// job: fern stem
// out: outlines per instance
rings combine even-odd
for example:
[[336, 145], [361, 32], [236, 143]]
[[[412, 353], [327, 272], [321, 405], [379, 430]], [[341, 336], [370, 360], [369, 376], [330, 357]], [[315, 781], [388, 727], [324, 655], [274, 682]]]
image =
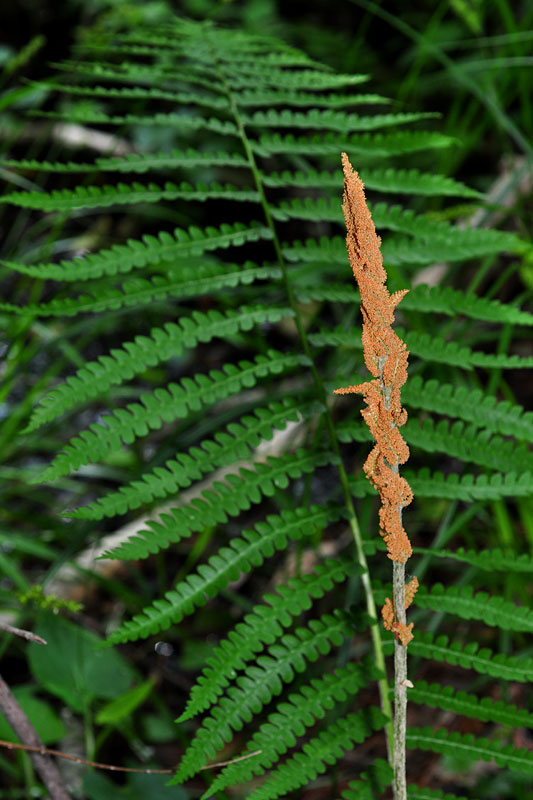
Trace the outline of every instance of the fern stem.
[[[406, 777], [406, 722], [407, 700], [407, 647], [401, 642], [399, 638], [395, 638], [394, 657], [394, 736], [393, 762], [394, 780], [393, 788], [394, 800], [406, 800], [407, 796]], [[405, 563], [393, 561], [393, 603], [397, 622], [406, 626], [405, 593]]]
[[348, 514], [348, 519], [354, 542], [357, 562], [364, 570], [361, 577], [365, 598], [367, 612], [372, 621], [370, 628], [376, 666], [385, 676], [378, 681], [381, 708], [389, 721], [386, 726], [386, 737], [389, 762], [392, 762], [394, 735], [392, 720], [392, 710], [389, 693], [382, 639], [367, 561], [363, 548], [362, 536], [353, 502], [348, 478], [341, 455], [338, 439], [323, 383], [314, 362], [306, 332], [301, 319], [275, 225], [265, 193], [261, 175], [233, 93], [225, 78], [219, 62], [214, 53], [214, 60], [217, 64], [221, 82], [224, 86], [230, 107], [253, 177], [267, 225], [272, 232], [272, 242], [281, 271], [284, 286], [289, 304], [294, 313], [294, 320], [304, 353], [308, 359], [312, 376], [318, 396], [325, 409], [324, 416], [333, 452], [338, 457], [337, 466], [344, 501]]

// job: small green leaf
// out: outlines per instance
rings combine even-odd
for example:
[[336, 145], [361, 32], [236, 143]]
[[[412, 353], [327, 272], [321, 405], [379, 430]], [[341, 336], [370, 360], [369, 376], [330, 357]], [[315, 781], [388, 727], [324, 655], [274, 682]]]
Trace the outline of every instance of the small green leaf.
[[58, 616], [46, 615], [41, 617], [35, 632], [47, 641], [48, 645], [30, 644], [28, 648], [28, 656], [31, 670], [34, 677], [42, 687], [59, 697], [74, 710], [80, 712], [84, 711], [94, 698], [113, 698], [127, 690], [133, 678], [132, 669], [116, 651], [99, 648], [101, 640], [97, 636]]
[[146, 699], [149, 695], [154, 685], [154, 680], [151, 678], [141, 684], [125, 692], [112, 700], [101, 709], [96, 716], [96, 722], [101, 725], [108, 724], [114, 725], [129, 715], [139, 707]]

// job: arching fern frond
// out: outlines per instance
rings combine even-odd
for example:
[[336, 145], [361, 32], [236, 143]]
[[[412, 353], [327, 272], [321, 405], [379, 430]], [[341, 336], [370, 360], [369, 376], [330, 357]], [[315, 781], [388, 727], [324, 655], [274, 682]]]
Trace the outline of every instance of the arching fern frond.
[[[396, 327], [397, 334], [406, 344], [410, 352], [424, 360], [451, 365], [470, 370], [475, 366], [489, 368], [533, 368], [533, 357], [522, 357], [517, 355], [489, 354], [473, 350], [466, 345], [453, 341], [447, 341], [440, 337], [435, 337], [428, 333], [415, 331], [406, 332], [402, 328]], [[361, 341], [359, 332], [339, 326], [331, 330], [324, 330], [309, 337], [311, 342], [316, 346], [343, 346], [352, 349], [362, 349]]]
[[150, 170], [166, 170], [178, 167], [186, 168], [222, 166], [226, 167], [244, 167], [249, 169], [249, 162], [240, 155], [224, 152], [197, 151], [191, 148], [183, 151], [174, 148], [170, 152], [152, 153], [126, 154], [122, 156], [99, 157], [93, 163], [57, 162], [38, 161], [34, 159], [16, 160], [10, 159], [0, 160], [0, 165], [6, 168], [63, 173], [88, 172], [133, 172], [144, 173]]
[[[291, 625], [294, 617], [311, 607], [312, 599], [320, 598], [325, 592], [333, 589], [336, 583], [342, 582], [350, 575], [357, 574], [360, 570], [357, 565], [346, 560], [326, 560], [324, 565], [317, 565], [311, 574], [291, 579], [288, 584], [277, 587], [277, 595], [266, 594], [263, 599], [268, 605], [257, 606], [251, 613], [246, 616], [214, 650], [197, 682], [193, 687], [185, 710], [177, 721], [182, 722], [191, 718], [214, 703], [237, 670], [242, 669], [254, 654], [262, 650], [265, 644], [271, 644], [283, 633], [283, 628]], [[351, 665], [356, 671], [360, 668]]]
[[278, 321], [285, 316], [290, 317], [294, 314], [291, 309], [277, 309], [270, 307], [243, 307], [237, 311], [230, 310], [223, 313], [213, 310], [206, 314], [196, 311], [189, 317], [183, 317], [178, 324], [168, 323], [162, 328], [153, 328], [148, 336], [140, 336], [94, 361], [88, 363], [79, 371], [42, 400], [34, 412], [26, 431], [30, 432], [70, 410], [106, 392], [111, 386], [119, 384], [168, 359], [181, 355], [186, 348], [191, 348], [200, 342], [207, 342], [218, 336], [222, 337], [251, 329], [255, 324]]
[[98, 462], [110, 452], [121, 448], [123, 443], [130, 444], [138, 437], [147, 435], [148, 431], [158, 429], [165, 423], [187, 417], [190, 412], [195, 411], [256, 384], [257, 379], [292, 369], [307, 362], [306, 357], [298, 354], [283, 355], [272, 350], [266, 355], [258, 355], [254, 362], [242, 361], [238, 365], [226, 364], [221, 371], [213, 370], [207, 374], [197, 374], [192, 378], [184, 378], [180, 384], [170, 383], [166, 389], [157, 389], [153, 394], [143, 394], [138, 402], [105, 416], [104, 424], [95, 423], [88, 429], [72, 439], [62, 452], [36, 481], [49, 481], [64, 475], [86, 463]]
[[[414, 492], [420, 497], [440, 498], [469, 501], [478, 500], [482, 501], [497, 500], [507, 497], [527, 497], [531, 495], [531, 485], [532, 477], [531, 473], [518, 474], [514, 473], [494, 473], [490, 476], [483, 474], [479, 475], [451, 473], [447, 475], [437, 471], [432, 473], [427, 467], [415, 472], [406, 471], [405, 476]], [[375, 492], [374, 488], [364, 479], [350, 478], [349, 482], [353, 496], [361, 498]]]
[[[272, 427], [283, 428], [287, 421], [305, 417], [308, 409], [284, 404], [278, 404], [270, 409], [258, 409], [256, 417], [245, 417], [240, 420], [240, 424], [231, 423], [225, 431], [217, 433], [214, 440], [206, 440], [189, 451], [143, 475], [141, 479], [123, 486], [116, 492], [112, 492], [87, 506], [67, 513], [73, 518], [84, 519], [100, 519], [104, 517], [112, 517], [151, 503], [158, 499], [173, 495], [216, 467], [228, 466], [242, 458], [249, 458], [251, 448], [259, 443], [259, 432], [266, 440], [273, 437]], [[237, 504], [240, 508], [247, 507], [259, 490], [261, 494], [269, 495], [272, 491], [273, 482], [282, 482], [287, 474], [299, 469], [306, 471], [305, 465], [291, 454], [286, 454], [282, 457], [268, 461], [268, 469], [259, 461], [254, 475], [249, 469], [244, 473], [246, 480], [239, 495], [242, 499], [238, 503], [235, 496], [221, 495], [228, 503], [223, 507], [228, 514]], [[311, 463], [315, 467], [318, 462], [313, 457]], [[186, 513], [185, 509], [180, 509], [180, 517]], [[212, 490], [207, 497], [213, 498]], [[237, 487], [233, 485], [233, 490], [237, 493]]]
[[254, 127], [273, 127], [277, 129], [287, 127], [292, 128], [327, 130], [332, 130], [344, 133], [354, 131], [373, 131], [430, 118], [438, 115], [426, 112], [390, 113], [371, 116], [367, 115], [350, 114], [328, 110], [321, 110], [313, 109], [307, 112], [297, 112], [286, 109], [279, 111], [272, 109], [266, 112], [258, 111], [251, 115], [243, 114], [242, 119], [244, 124]]
[[506, 551], [498, 548], [476, 551], [459, 548], [455, 551], [443, 549], [435, 549], [417, 548], [417, 553], [429, 553], [433, 556], [458, 560], [486, 571], [499, 571], [515, 573], [523, 572], [528, 573], [533, 573], [533, 558], [527, 554], [518, 555], [511, 551]]
[[[360, 776], [358, 780], [349, 782], [347, 789], [342, 792], [341, 796], [341, 800], [373, 800], [382, 795], [387, 788], [392, 785], [393, 777], [393, 771], [388, 762], [382, 759], [376, 759]], [[452, 798], [455, 800], [465, 800], [465, 798]], [[411, 800], [411, 795], [409, 795], [409, 800]], [[450, 796], [447, 800], [452, 800]]]
[[365, 82], [369, 79], [367, 75], [332, 73], [325, 73], [312, 70], [285, 71], [273, 69], [265, 70], [264, 64], [258, 64], [254, 61], [249, 64], [245, 70], [229, 67], [227, 74], [227, 81], [233, 89], [248, 88], [252, 85], [261, 86], [270, 86], [275, 88], [294, 89], [312, 91], [319, 91], [357, 85]]
[[184, 182], [179, 185], [167, 182], [163, 188], [154, 184], [144, 185], [137, 183], [129, 185], [125, 184], [98, 186], [79, 186], [74, 190], [55, 190], [49, 193], [41, 192], [16, 192], [0, 197], [0, 202], [7, 202], [21, 207], [49, 211], [58, 211], [63, 212], [128, 204], [149, 203], [178, 199], [201, 201], [212, 199], [249, 202], [259, 202], [259, 194], [253, 190], [240, 189], [234, 186], [215, 183], [210, 185], [198, 183], [194, 185]]
[[[385, 265], [389, 266], [404, 265], [422, 265], [432, 263], [443, 257], [448, 261], [464, 260], [504, 250], [517, 251], [523, 247], [522, 242], [515, 235], [499, 231], [477, 231], [461, 230], [448, 235], [429, 234], [418, 238], [402, 237], [387, 237], [381, 248]], [[284, 256], [291, 262], [321, 262], [339, 265], [339, 269], [345, 267], [345, 248], [341, 237], [322, 237], [318, 240], [309, 238], [305, 242], [295, 241], [283, 247]], [[312, 219], [315, 212], [313, 203], [308, 203], [309, 209], [305, 208], [304, 219], [309, 215]], [[336, 214], [332, 221], [339, 221]], [[282, 213], [287, 215], [287, 211], [283, 208]], [[326, 209], [327, 203], [321, 204]]]
[[485, 738], [476, 738], [471, 734], [463, 735], [457, 732], [438, 729], [427, 728], [407, 728], [406, 747], [421, 749], [461, 758], [468, 761], [481, 760], [494, 763], [501, 767], [507, 767], [512, 770], [529, 774], [533, 774], [533, 754], [528, 750], [515, 748], [511, 745], [504, 745], [499, 741], [491, 741]]
[[160, 126], [166, 128], [175, 127], [181, 131], [186, 130], [191, 131], [205, 130], [236, 138], [238, 132], [234, 123], [218, 119], [214, 117], [208, 118], [180, 113], [157, 113], [153, 115], [141, 115], [131, 114], [110, 116], [103, 112], [84, 107], [75, 107], [65, 111], [34, 111], [35, 116], [66, 121], [70, 123], [76, 122], [86, 124], [111, 125], [121, 127], [127, 125]]
[[446, 588], [440, 583], [435, 583], [429, 591], [418, 590], [416, 600], [417, 607], [426, 608], [438, 611], [442, 611], [456, 615], [464, 619], [474, 619], [482, 621], [491, 626], [497, 626], [505, 630], [529, 632], [533, 631], [533, 611], [524, 606], [518, 606], [502, 597], [490, 595], [485, 592], [474, 593], [473, 586], [451, 586]]
[[462, 386], [454, 387], [449, 384], [441, 383], [434, 379], [424, 382], [420, 376], [413, 376], [402, 390], [402, 401], [411, 407], [462, 419], [479, 427], [484, 427], [491, 431], [512, 436], [524, 441], [533, 442], [533, 412], [525, 410], [520, 406], [507, 401], [498, 401], [497, 397], [484, 394], [480, 389], [472, 389]]
[[[290, 481], [336, 460], [333, 455], [323, 451], [311, 453], [301, 449], [294, 453], [286, 453], [278, 457], [270, 456], [264, 461], [254, 462], [253, 468], [243, 467], [236, 472], [228, 472], [223, 476], [224, 482], [216, 481], [194, 501], [188, 506], [171, 510], [170, 515], [164, 514], [164, 524], [159, 524], [153, 532], [146, 536], [147, 553], [141, 556], [141, 541], [138, 537], [125, 543], [110, 555], [115, 556], [119, 551], [121, 558], [126, 558], [129, 547], [135, 552], [129, 557], [138, 559], [165, 547], [172, 542], [190, 535], [193, 530], [201, 530], [207, 525], [227, 521], [228, 516], [234, 516], [262, 500], [264, 496], [272, 496], [278, 488], [286, 488]], [[136, 482], [130, 487], [124, 487], [124, 491], [112, 493], [88, 506], [65, 512], [64, 515], [74, 519], [100, 519], [119, 515], [143, 505], [148, 505], [156, 498], [171, 496], [176, 493], [176, 479], [170, 470], [161, 470], [153, 481], [148, 474], [145, 480]]]
[[[389, 167], [384, 169], [366, 169], [361, 172], [361, 178], [367, 188], [385, 193], [423, 195], [429, 196], [436, 195], [444, 195], [474, 198], [481, 198], [480, 193], [449, 177], [428, 173], [422, 173], [415, 169], [397, 169]], [[313, 169], [306, 171], [274, 173], [266, 173], [262, 176], [264, 184], [269, 187], [280, 188], [290, 186], [306, 188], [338, 189], [338, 176], [326, 171], [320, 172]]]
[[335, 133], [317, 134], [307, 137], [297, 137], [291, 134], [262, 134], [258, 140], [253, 140], [253, 150], [258, 156], [268, 157], [275, 154], [313, 156], [336, 155], [345, 150], [351, 157], [366, 161], [376, 158], [386, 158], [428, 149], [449, 147], [454, 141], [452, 138], [439, 133], [424, 131], [407, 131], [398, 133], [380, 134], [363, 133], [356, 136], [340, 136]]
[[[424, 313], [440, 313], [455, 317], [459, 314], [469, 318], [495, 323], [506, 323], [529, 326], [533, 325], [533, 314], [514, 306], [474, 295], [439, 286], [429, 287], [421, 283], [410, 290], [402, 301], [402, 310], [414, 310]], [[344, 303], [357, 306], [360, 302], [360, 296], [351, 286], [331, 283], [317, 284], [316, 279], [303, 286], [303, 280], [307, 281], [308, 275], [301, 275], [302, 285], [297, 288], [298, 297], [303, 302], [321, 302]]]
[[[433, 659], [437, 661], [459, 666], [465, 669], [472, 669], [480, 674], [494, 677], [509, 681], [530, 682], [533, 677], [533, 659], [529, 658], [508, 656], [501, 654], [495, 654], [488, 648], [480, 648], [479, 643], [474, 641], [466, 644], [456, 641], [450, 642], [448, 637], [444, 635], [435, 636], [424, 632], [419, 632], [413, 641], [409, 645], [412, 650], [412, 654], [421, 656], [429, 660]], [[393, 641], [387, 637], [384, 643], [385, 650], [389, 653], [393, 652]]]
[[[29, 305], [20, 307], [0, 302], [0, 309], [24, 316], [46, 317], [51, 316], [73, 316], [91, 312], [114, 311], [124, 308], [139, 306], [148, 306], [155, 302], [165, 300], [172, 297], [178, 297], [182, 300], [236, 285], [249, 283], [251, 278], [267, 280], [281, 274], [278, 268], [256, 267], [251, 266], [247, 269], [236, 269], [230, 265], [228, 269], [216, 275], [217, 270], [209, 269], [210, 265], [205, 262], [197, 269], [193, 269], [188, 265], [183, 269], [176, 272], [169, 268], [168, 277], [155, 276], [147, 280], [137, 277], [125, 279], [118, 289], [113, 287], [102, 289], [98, 285], [89, 294], [76, 297], [58, 297], [47, 303], [35, 306]], [[206, 280], [205, 273], [210, 274], [214, 277]], [[287, 316], [292, 316], [292, 310], [288, 310]], [[273, 308], [273, 318], [276, 312]]]
[[426, 418], [420, 424], [411, 420], [405, 430], [405, 437], [409, 444], [415, 445], [425, 451], [446, 453], [463, 461], [477, 464], [505, 472], [533, 472], [533, 453], [524, 445], [518, 446], [515, 441], [505, 440], [499, 436], [493, 436], [486, 430], [481, 431], [472, 425], [467, 426], [458, 421], [452, 424], [445, 420], [440, 420], [436, 425], [431, 418]]
[[[288, 540], [296, 540], [310, 536], [330, 521], [333, 514], [332, 510], [316, 507], [282, 512], [279, 516], [271, 515], [263, 522], [258, 523], [254, 530], [244, 531], [241, 536], [233, 539], [205, 564], [200, 566], [196, 574], [191, 574], [175, 588], [131, 620], [126, 622], [107, 639], [109, 644], [135, 640], [166, 630], [172, 623], [178, 622], [197, 607], [205, 604], [206, 597], [213, 597], [230, 582], [237, 579], [242, 572], [249, 572], [253, 566], [258, 566], [276, 551], [285, 548]], [[342, 617], [342, 630], [346, 630], [347, 622]]]
[[7, 261], [0, 262], [4, 266], [16, 271], [39, 279], [74, 282], [125, 273], [132, 270], [190, 256], [196, 256], [208, 251], [235, 246], [239, 246], [247, 242], [273, 238], [271, 231], [258, 223], [247, 225], [240, 223], [229, 224], [223, 223], [220, 228], [208, 227], [204, 229], [193, 226], [186, 230], [176, 228], [171, 235], [165, 231], [160, 232], [158, 236], [146, 235], [139, 240], [129, 239], [127, 244], [114, 246], [70, 261], [63, 261], [58, 264], [40, 264], [28, 266]]
[[473, 319], [497, 323], [504, 323], [533, 326], [533, 314], [510, 305], [503, 304], [496, 300], [484, 298], [471, 293], [467, 293], [447, 287], [435, 286], [430, 287], [422, 284], [412, 289], [402, 302], [402, 308], [419, 311], [426, 313], [441, 313], [450, 316], [461, 314]]
[[330, 725], [327, 729], [303, 746], [302, 751], [295, 754], [271, 774], [262, 785], [248, 794], [249, 800], [274, 800], [304, 785], [326, 771], [326, 765], [334, 764], [346, 751], [352, 749], [354, 744], [363, 742], [373, 731], [382, 728], [387, 719], [377, 707], [371, 707], [356, 714], [349, 714]]
[[[517, 445], [515, 441], [505, 440], [499, 436], [493, 436], [488, 430], [481, 430], [473, 425], [465, 426], [463, 422], [457, 421], [452, 424], [446, 420], [440, 420], [437, 424], [430, 418], [416, 420], [411, 418], [402, 432], [407, 443], [427, 452], [435, 452], [446, 453], [455, 458], [489, 468], [506, 472], [533, 472], [533, 455], [525, 445]], [[370, 437], [366, 424], [350, 420], [338, 426], [339, 441], [370, 441]]]
[[189, 92], [170, 91], [152, 87], [147, 88], [135, 87], [120, 88], [97, 86], [91, 86], [57, 83], [44, 81], [35, 85], [39, 87], [45, 87], [61, 93], [66, 93], [77, 96], [96, 97], [106, 100], [166, 100], [177, 106], [190, 104], [208, 108], [216, 111], [220, 110], [227, 111], [229, 107], [228, 99], [220, 95], [216, 96]]
[[409, 701], [427, 705], [431, 707], [452, 711], [457, 714], [484, 721], [516, 727], [521, 726], [528, 728], [533, 726], [533, 714], [525, 709], [520, 709], [503, 701], [495, 701], [488, 697], [481, 698], [463, 691], [457, 691], [451, 686], [443, 686], [437, 683], [428, 684], [424, 681], [417, 681], [416, 685], [409, 689]]
[[484, 474], [478, 475], [453, 473], [446, 475], [440, 472], [432, 472], [427, 468], [423, 468], [415, 474], [406, 472], [406, 477], [419, 497], [437, 497], [470, 501], [477, 500], [495, 500], [505, 497], [523, 497], [531, 495], [531, 485], [532, 477], [531, 473], [495, 473], [489, 476]]
[[379, 673], [373, 665], [367, 664], [363, 667], [352, 663], [301, 687], [298, 693], [289, 695], [286, 702], [279, 704], [276, 710], [253, 736], [248, 743], [245, 753], [257, 752], [257, 756], [237, 762], [226, 767], [210, 786], [204, 797], [208, 797], [228, 787], [243, 783], [271, 768], [274, 763], [291, 747], [295, 745], [297, 736], [301, 736], [316, 720], [324, 717], [327, 710], [333, 709], [336, 702], [341, 702], [356, 695], [369, 681], [378, 677]]
[[278, 643], [269, 648], [269, 655], [257, 657], [256, 665], [248, 669], [246, 675], [237, 679], [235, 686], [231, 687], [212, 712], [204, 721], [184, 754], [173, 782], [182, 782], [194, 774], [232, 738], [232, 731], [240, 731], [246, 722], [275, 696], [281, 693], [284, 683], [292, 682], [296, 674], [304, 670], [308, 661], [314, 661], [321, 655], [327, 654], [333, 645], [339, 646], [351, 632], [351, 627], [346, 617], [339, 611], [333, 615], [326, 615], [319, 619], [310, 620], [306, 628], [298, 628], [292, 633], [283, 635]]
[[238, 107], [261, 106], [274, 107], [279, 105], [292, 107], [307, 106], [344, 109], [353, 105], [390, 104], [391, 100], [381, 95], [356, 93], [344, 94], [338, 94], [331, 92], [322, 95], [313, 93], [293, 90], [255, 89], [248, 88], [234, 93]]

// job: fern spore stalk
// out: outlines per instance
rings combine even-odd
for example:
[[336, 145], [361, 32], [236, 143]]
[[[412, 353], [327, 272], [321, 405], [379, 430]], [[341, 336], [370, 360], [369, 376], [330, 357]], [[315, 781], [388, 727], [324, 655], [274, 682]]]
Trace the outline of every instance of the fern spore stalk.
[[373, 377], [370, 381], [336, 390], [336, 394], [361, 393], [367, 406], [361, 412], [376, 442], [363, 467], [365, 473], [380, 495], [381, 505], [379, 512], [380, 532], [387, 546], [388, 556], [393, 562], [393, 600], [387, 598], [382, 613], [385, 628], [395, 633], [395, 660], [394, 745], [393, 759], [395, 800], [406, 800], [405, 751], [407, 688], [407, 646], [412, 637], [413, 622], [407, 625], [406, 612], [419, 585], [416, 577], [405, 587], [405, 564], [412, 552], [411, 544], [403, 526], [402, 509], [412, 501], [413, 495], [409, 484], [399, 473], [399, 466], [408, 460], [409, 450], [398, 429], [407, 421], [406, 411], [402, 408], [400, 391], [407, 378], [408, 352], [405, 343], [393, 332], [394, 310], [408, 290], [403, 290], [390, 294], [385, 284], [387, 278], [380, 249], [381, 244], [365, 199], [364, 186], [343, 152], [342, 161], [345, 179], [344, 185], [343, 208], [347, 230], [346, 240], [349, 259], [360, 291], [363, 321], [362, 338], [365, 364]]

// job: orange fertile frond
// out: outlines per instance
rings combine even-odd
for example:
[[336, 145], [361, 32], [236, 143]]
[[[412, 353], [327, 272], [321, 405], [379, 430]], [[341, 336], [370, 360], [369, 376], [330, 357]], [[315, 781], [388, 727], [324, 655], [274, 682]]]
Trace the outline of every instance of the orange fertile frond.
[[407, 481], [398, 474], [398, 466], [406, 462], [409, 456], [409, 450], [398, 429], [407, 421], [407, 414], [401, 405], [400, 390], [407, 378], [408, 353], [405, 343], [393, 332], [394, 310], [408, 290], [403, 290], [390, 294], [385, 284], [387, 276], [383, 266], [380, 244], [364, 194], [364, 185], [350, 164], [347, 155], [342, 153], [342, 161], [345, 179], [344, 184], [343, 209], [347, 228], [346, 242], [350, 263], [360, 291], [363, 322], [362, 339], [365, 363], [374, 380], [337, 390], [338, 394], [361, 393], [368, 407], [361, 412], [376, 442], [364, 465], [364, 471], [381, 496], [380, 522], [382, 535], [387, 545], [389, 558], [404, 564], [413, 551], [402, 523], [402, 509], [412, 501], [412, 491]]

